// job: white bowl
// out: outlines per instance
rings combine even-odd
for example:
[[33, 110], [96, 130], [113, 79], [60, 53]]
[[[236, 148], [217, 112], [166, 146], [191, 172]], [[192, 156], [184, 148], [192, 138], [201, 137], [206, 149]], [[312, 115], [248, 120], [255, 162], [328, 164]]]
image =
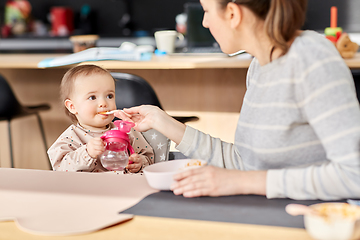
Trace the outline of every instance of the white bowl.
[[360, 239], [360, 207], [355, 205], [351, 205], [346, 203], [322, 203], [309, 206], [320, 212], [325, 214], [325, 217], [312, 214], [304, 215], [304, 221], [305, 227], [308, 232], [312, 238], [319, 240], [339, 240]]
[[174, 182], [173, 177], [174, 174], [191, 168], [198, 167], [206, 165], [206, 161], [202, 160], [188, 159], [183, 159], [181, 160], [174, 160], [163, 162], [158, 163], [148, 166], [144, 168], [144, 174], [147, 180], [148, 184], [152, 187], [156, 189], [163, 190], [170, 190], [170, 185]]

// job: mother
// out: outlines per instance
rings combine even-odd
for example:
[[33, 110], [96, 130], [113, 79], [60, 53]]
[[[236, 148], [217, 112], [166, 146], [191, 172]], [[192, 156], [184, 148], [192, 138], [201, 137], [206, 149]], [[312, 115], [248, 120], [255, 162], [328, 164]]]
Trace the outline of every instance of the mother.
[[224, 142], [176, 121], [158, 108], [151, 106], [141, 106], [123, 110], [129, 115], [119, 112], [116, 116], [136, 123], [136, 130], [145, 131], [151, 128], [158, 130], [177, 144], [176, 148], [188, 157], [207, 160], [210, 166], [181, 173], [175, 176], [176, 182], [171, 188], [176, 195], [182, 194], [186, 197], [231, 195], [238, 194], [254, 194], [265, 195], [269, 198], [322, 199], [360, 198], [360, 110], [351, 73], [332, 43], [314, 31], [300, 31], [305, 18], [307, 0], [200, 0], [204, 10], [203, 26], [210, 30], [224, 52], [230, 54], [242, 49], [254, 56], [247, 75], [247, 88], [236, 131], [234, 144]]

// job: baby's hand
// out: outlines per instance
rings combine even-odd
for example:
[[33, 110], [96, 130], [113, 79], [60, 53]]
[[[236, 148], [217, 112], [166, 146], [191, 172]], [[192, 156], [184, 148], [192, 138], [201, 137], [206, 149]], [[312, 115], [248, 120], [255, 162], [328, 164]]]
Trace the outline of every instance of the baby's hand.
[[129, 158], [129, 163], [127, 167], [126, 167], [130, 172], [135, 173], [139, 172], [142, 167], [144, 161], [146, 160], [144, 155], [139, 155], [141, 154], [133, 153]]
[[105, 151], [105, 145], [103, 141], [100, 137], [96, 137], [98, 138], [92, 138], [87, 144], [87, 151], [91, 158], [96, 158], [100, 155]]

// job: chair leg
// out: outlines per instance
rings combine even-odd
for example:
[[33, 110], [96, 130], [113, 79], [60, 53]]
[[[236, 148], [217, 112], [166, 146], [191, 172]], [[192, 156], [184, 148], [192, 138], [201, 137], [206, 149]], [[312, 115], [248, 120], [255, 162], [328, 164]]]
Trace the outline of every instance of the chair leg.
[[[45, 149], [45, 153], [47, 154], [47, 150], [48, 150], [45, 134], [41, 118], [40, 117], [39, 113], [36, 113], [36, 114], [38, 121], [42, 137]], [[48, 158], [48, 163], [51, 170], [52, 168], [52, 167], [49, 159]]]
[[9, 140], [10, 152], [11, 168], [14, 168], [14, 163], [13, 152], [12, 143], [11, 128], [11, 122], [9, 119], [8, 124], [8, 130]]

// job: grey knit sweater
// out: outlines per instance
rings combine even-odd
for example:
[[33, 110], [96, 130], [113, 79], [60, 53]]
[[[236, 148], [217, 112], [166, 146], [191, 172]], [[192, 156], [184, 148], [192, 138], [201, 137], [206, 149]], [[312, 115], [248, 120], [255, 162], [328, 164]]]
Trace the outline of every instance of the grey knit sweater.
[[198, 158], [207, 160], [209, 164], [230, 169], [251, 170], [267, 170], [266, 194], [268, 198], [319, 199], [325, 200], [347, 198], [360, 198], [360, 110], [351, 73], [333, 44], [322, 36], [312, 31], [305, 31], [295, 39], [288, 53], [268, 64], [261, 66], [255, 58], [252, 62], [247, 73], [247, 91], [245, 95], [235, 135], [235, 144], [226, 143], [187, 126], [182, 142], [176, 148], [191, 158]]

